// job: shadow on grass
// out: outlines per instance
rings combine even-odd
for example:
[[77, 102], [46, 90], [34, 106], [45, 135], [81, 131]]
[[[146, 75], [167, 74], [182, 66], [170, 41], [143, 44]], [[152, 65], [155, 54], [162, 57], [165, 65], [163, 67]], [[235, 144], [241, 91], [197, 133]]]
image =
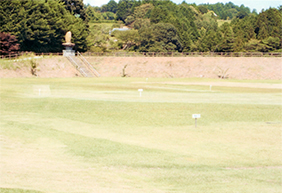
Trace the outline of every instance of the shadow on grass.
[[14, 188], [0, 188], [0, 192], [3, 193], [42, 193], [44, 192], [33, 190], [20, 189]]

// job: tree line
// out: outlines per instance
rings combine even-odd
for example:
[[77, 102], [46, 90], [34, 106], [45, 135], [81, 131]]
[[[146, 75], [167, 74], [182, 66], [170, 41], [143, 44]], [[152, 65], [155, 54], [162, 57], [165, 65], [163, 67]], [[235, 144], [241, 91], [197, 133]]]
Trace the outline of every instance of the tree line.
[[[114, 50], [123, 50], [140, 52], [234, 52], [255, 51], [262, 52], [281, 51], [282, 39], [282, 10], [281, 6], [277, 8], [271, 8], [264, 10], [258, 14], [255, 9], [251, 12], [249, 8], [243, 5], [237, 6], [230, 2], [225, 4], [222, 3], [197, 5], [184, 2], [178, 5], [168, 0], [119, 0], [118, 3], [112, 0], [100, 7], [95, 7], [88, 5], [84, 5], [82, 0], [39, 0], [35, 1], [21, 0], [0, 1], [0, 31], [13, 35], [16, 39], [20, 50], [24, 51], [45, 52], [59, 52], [63, 49], [62, 45], [65, 33], [70, 30], [73, 34], [73, 41], [76, 45], [76, 50], [84, 52], [89, 50], [94, 51], [108, 52]], [[115, 31], [109, 35], [109, 30], [115, 27], [120, 27], [125, 25], [131, 30], [123, 31]], [[96, 23], [113, 23], [110, 29], [102, 27]]]
[[[131, 0], [120, 0], [118, 4], [113, 0], [99, 8], [95, 7], [87, 6], [86, 11], [92, 10], [99, 14], [110, 12], [115, 14], [115, 18], [131, 28], [132, 30], [124, 32], [117, 32], [111, 36], [116, 37], [119, 42], [119, 49], [125, 49], [133, 51], [152, 52], [164, 52], [168, 51], [189, 52], [232, 52], [255, 51], [263, 52], [276, 51], [281, 51], [281, 46], [282, 28], [281, 24], [282, 14], [281, 7], [264, 10], [258, 14], [255, 9], [251, 12], [249, 8], [243, 5], [237, 6], [230, 2], [225, 4], [221, 3], [213, 4], [205, 4], [197, 5], [184, 2], [178, 5], [168, 0], [160, 1], [145, 0], [141, 1]], [[230, 19], [221, 25], [219, 23], [219, 19]], [[96, 22], [100, 21], [96, 17]]]
[[[61, 52], [63, 48], [62, 45], [65, 34], [68, 30], [72, 32], [76, 50], [87, 51], [87, 43], [86, 39], [88, 35], [88, 23], [87, 16], [84, 11], [84, 6], [81, 0], [8, 0], [0, 1], [0, 30], [2, 39], [8, 39], [4, 36], [14, 36], [17, 40], [17, 42], [21, 51], [45, 52]], [[5, 53], [4, 49], [1, 53]]]

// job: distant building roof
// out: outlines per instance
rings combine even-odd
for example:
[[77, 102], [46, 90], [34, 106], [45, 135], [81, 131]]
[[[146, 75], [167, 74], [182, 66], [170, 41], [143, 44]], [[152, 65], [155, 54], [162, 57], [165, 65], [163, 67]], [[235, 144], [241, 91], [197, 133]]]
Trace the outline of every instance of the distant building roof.
[[126, 27], [122, 28], [112, 28], [114, 29], [109, 31], [109, 34], [110, 36], [112, 32], [117, 30], [118, 31], [126, 31], [131, 29], [129, 28], [124, 28]]

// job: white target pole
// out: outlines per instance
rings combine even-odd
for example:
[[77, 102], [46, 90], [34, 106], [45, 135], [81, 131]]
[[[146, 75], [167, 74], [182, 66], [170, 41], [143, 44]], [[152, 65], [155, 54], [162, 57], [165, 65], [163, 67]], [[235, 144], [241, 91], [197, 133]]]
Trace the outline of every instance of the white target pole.
[[140, 93], [140, 97], [142, 97], [142, 95], [143, 89], [138, 89], [139, 93]]
[[197, 128], [197, 119], [201, 117], [201, 115], [199, 114], [193, 114], [192, 117], [193, 118], [195, 119], [195, 128]]

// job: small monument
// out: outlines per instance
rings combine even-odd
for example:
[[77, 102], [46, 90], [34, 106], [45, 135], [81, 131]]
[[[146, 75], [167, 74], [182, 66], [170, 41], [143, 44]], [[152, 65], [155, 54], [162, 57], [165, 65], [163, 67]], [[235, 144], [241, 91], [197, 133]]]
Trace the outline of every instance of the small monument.
[[63, 50], [63, 56], [75, 56], [75, 50], [73, 50], [73, 47], [76, 45], [73, 43], [71, 43], [71, 35], [72, 37], [71, 31], [68, 31], [65, 36], [65, 41], [67, 42], [62, 44], [64, 47], [65, 45], [65, 50]]

